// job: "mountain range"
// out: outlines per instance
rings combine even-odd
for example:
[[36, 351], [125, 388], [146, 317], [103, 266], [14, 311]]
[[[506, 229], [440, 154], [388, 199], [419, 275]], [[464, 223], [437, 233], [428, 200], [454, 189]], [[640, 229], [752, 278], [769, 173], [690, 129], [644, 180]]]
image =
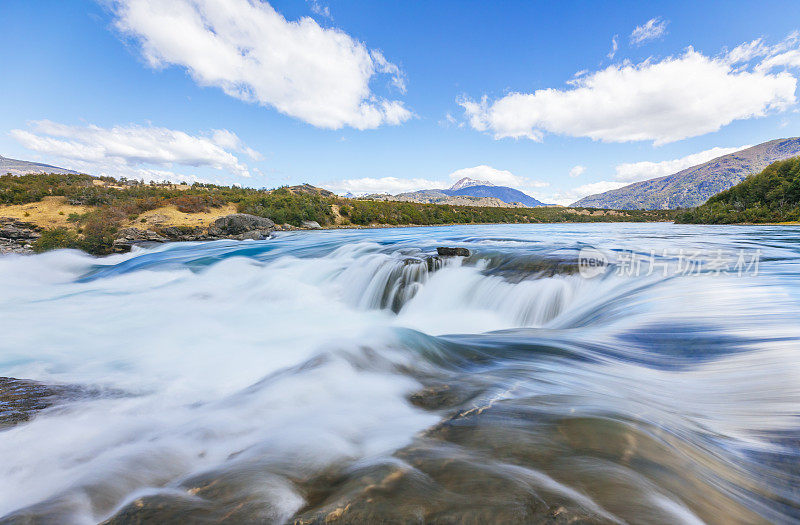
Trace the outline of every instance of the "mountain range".
[[670, 175], [631, 184], [621, 188], [586, 197], [570, 205], [572, 207], [584, 207], [622, 209], [670, 209], [694, 207], [702, 204], [712, 196], [737, 184], [751, 174], [760, 172], [771, 163], [800, 155], [800, 137], [794, 137], [774, 140], [713, 159]]
[[447, 189], [422, 190], [398, 194], [392, 199], [419, 202], [459, 205], [457, 204], [468, 204], [458, 197], [469, 198], [469, 204], [491, 206], [514, 205], [521, 205], [525, 207], [531, 207], [546, 206], [542, 202], [518, 190], [505, 186], [497, 186], [489, 182], [464, 177]]
[[0, 156], [0, 175], [4, 175], [9, 173], [13, 175], [21, 175], [33, 173], [75, 174], [79, 172], [45, 164], [8, 158]]

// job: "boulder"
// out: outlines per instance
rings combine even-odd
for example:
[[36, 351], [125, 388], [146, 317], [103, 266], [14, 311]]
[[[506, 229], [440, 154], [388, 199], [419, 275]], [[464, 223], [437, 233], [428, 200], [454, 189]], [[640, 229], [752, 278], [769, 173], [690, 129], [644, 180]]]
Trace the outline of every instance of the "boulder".
[[166, 237], [171, 241], [200, 241], [209, 239], [207, 232], [202, 228], [198, 226], [194, 227], [190, 226], [171, 226], [158, 230], [160, 234]]
[[460, 247], [437, 247], [437, 252], [439, 256], [459, 256], [466, 257], [470, 256], [470, 252], [468, 249]]
[[302, 223], [302, 227], [308, 229], [322, 229], [321, 225], [316, 221], [303, 221]]
[[32, 243], [38, 239], [41, 235], [41, 228], [31, 223], [24, 222], [13, 218], [4, 218], [0, 217], [0, 254], [7, 253], [32, 253]]
[[242, 240], [247, 239], [253, 239], [258, 240], [267, 238], [274, 229], [275, 225], [273, 221], [267, 218], [257, 216], [248, 214], [238, 213], [217, 218], [209, 228], [208, 235], [214, 238], [226, 238]]
[[160, 243], [170, 240], [151, 230], [146, 230], [131, 227], [118, 230], [117, 237], [112, 244], [113, 252], [122, 253], [130, 251], [131, 247], [135, 245], [147, 243]]

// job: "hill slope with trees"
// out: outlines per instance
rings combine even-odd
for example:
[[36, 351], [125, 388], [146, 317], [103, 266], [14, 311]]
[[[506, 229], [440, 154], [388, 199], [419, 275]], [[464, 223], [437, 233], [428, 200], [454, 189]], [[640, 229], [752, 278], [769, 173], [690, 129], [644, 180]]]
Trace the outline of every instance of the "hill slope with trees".
[[759, 173], [749, 177], [737, 185], [712, 197], [703, 205], [678, 215], [675, 222], [687, 223], [729, 224], [734, 223], [766, 223], [800, 221], [800, 156], [786, 160], [773, 163]]

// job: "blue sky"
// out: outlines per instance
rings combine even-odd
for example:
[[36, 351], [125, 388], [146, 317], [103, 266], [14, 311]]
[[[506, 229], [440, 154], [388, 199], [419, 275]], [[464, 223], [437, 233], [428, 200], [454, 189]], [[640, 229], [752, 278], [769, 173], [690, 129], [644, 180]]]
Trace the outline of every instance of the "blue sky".
[[1, 0], [0, 9], [4, 37], [0, 46], [0, 155], [42, 161], [95, 174], [177, 180], [197, 180], [262, 187], [309, 182], [342, 192], [402, 191], [447, 185], [463, 175], [515, 186], [545, 201], [566, 204], [588, 194], [668, 173], [727, 152], [775, 138], [798, 135], [796, 80], [800, 72], [800, 2], [402, 2], [207, 0], [117, 0], [89, 1]]

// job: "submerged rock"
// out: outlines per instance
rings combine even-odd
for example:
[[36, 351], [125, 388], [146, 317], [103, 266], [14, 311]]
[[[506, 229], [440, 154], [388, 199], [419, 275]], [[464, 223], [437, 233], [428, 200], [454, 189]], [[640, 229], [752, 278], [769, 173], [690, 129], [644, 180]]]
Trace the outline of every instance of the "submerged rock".
[[209, 523], [284, 523], [303, 503], [303, 499], [295, 491], [291, 482], [286, 478], [252, 466], [237, 469], [234, 465], [228, 468], [204, 473], [186, 480], [178, 486], [166, 488], [163, 492], [138, 498], [123, 507], [110, 518], [101, 523], [105, 525]]
[[30, 380], [7, 377], [0, 377], [0, 430], [28, 421], [38, 412], [60, 403], [78, 399], [96, 398], [105, 395], [117, 397], [123, 394], [118, 391], [72, 385], [53, 385]]
[[470, 252], [467, 248], [459, 247], [437, 247], [437, 252], [439, 256], [457, 256], [468, 257], [470, 256]]
[[62, 387], [53, 387], [37, 382], [6, 377], [0, 377], [0, 430], [29, 420], [34, 413], [49, 407], [54, 404], [60, 394], [64, 393]]
[[236, 213], [216, 219], [213, 224], [209, 227], [208, 233], [211, 238], [225, 238], [241, 240], [248, 239], [260, 240], [268, 238], [275, 226], [274, 222], [270, 219], [253, 215], [241, 213]]

